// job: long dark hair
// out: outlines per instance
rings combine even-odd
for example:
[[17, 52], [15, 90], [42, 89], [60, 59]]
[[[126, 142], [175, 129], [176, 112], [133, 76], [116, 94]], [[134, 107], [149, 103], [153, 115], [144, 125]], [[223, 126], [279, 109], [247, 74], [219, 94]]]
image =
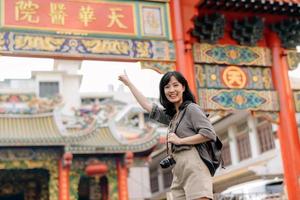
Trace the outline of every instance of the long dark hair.
[[163, 75], [163, 76], [160, 81], [159, 88], [160, 95], [159, 100], [161, 104], [166, 110], [166, 114], [167, 114], [173, 117], [176, 112], [176, 110], [174, 104], [169, 101], [166, 96], [164, 91], [164, 87], [168, 84], [172, 76], [176, 78], [180, 84], [181, 83], [185, 88], [185, 90], [183, 93], [183, 104], [187, 101], [195, 103], [195, 98], [190, 89], [187, 81], [181, 73], [176, 71], [170, 71]]

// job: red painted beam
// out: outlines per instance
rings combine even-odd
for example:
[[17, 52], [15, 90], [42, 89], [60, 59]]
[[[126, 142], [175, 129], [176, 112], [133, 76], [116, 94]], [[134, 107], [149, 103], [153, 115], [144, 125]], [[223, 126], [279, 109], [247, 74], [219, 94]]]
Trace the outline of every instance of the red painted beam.
[[274, 84], [278, 92], [280, 104], [279, 121], [279, 128], [278, 135], [280, 142], [284, 171], [285, 183], [286, 183], [289, 200], [300, 200], [300, 145], [295, 114], [295, 109], [293, 99], [293, 94], [290, 85], [288, 74], [288, 68], [285, 55], [283, 50], [281, 47], [281, 43], [279, 37], [273, 32], [269, 32], [267, 38], [268, 44], [272, 51], [273, 59], [272, 73], [273, 79]]
[[118, 199], [121, 200], [129, 200], [128, 190], [128, 186], [127, 179], [128, 174], [127, 170], [129, 170], [122, 164], [123, 163], [119, 160], [116, 161], [117, 166], [115, 167], [117, 167], [118, 185]]
[[178, 0], [171, 0], [170, 3], [171, 22], [172, 26], [172, 33], [176, 48], [176, 70], [181, 72], [184, 75], [188, 82], [191, 90], [197, 99], [197, 93], [195, 77], [194, 66], [193, 56], [192, 51], [191, 38], [188, 30], [192, 28], [193, 23], [191, 22], [192, 18], [195, 14], [194, 12], [195, 10], [192, 3], [195, 1], [186, 0], [182, 1]]
[[68, 167], [64, 167], [61, 159], [58, 164], [59, 178], [58, 176], [59, 182], [59, 186], [58, 184], [59, 190], [59, 200], [69, 200], [70, 198], [70, 182], [69, 177], [70, 169], [69, 165]]

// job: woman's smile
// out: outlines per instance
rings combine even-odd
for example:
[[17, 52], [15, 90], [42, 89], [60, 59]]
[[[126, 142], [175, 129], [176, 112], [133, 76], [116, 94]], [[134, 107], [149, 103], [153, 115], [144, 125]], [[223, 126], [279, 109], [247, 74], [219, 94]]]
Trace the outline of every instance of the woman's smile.
[[169, 83], [166, 86], [165, 84], [164, 91], [166, 96], [168, 100], [172, 103], [180, 105], [182, 103], [183, 99], [183, 93], [185, 90], [185, 88], [173, 75], [170, 79]]

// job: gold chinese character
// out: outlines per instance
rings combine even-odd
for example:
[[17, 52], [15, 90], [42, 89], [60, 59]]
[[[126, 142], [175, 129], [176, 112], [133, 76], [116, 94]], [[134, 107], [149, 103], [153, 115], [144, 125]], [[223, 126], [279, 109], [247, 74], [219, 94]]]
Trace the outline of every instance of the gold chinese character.
[[53, 24], [64, 25], [65, 21], [65, 16], [67, 16], [67, 14], [65, 12], [66, 9], [64, 4], [60, 3], [50, 3], [50, 9], [51, 23]]
[[38, 8], [39, 8], [39, 5], [35, 3], [34, 3], [30, 0], [24, 1], [26, 0], [19, 0], [21, 1], [17, 1], [15, 5], [15, 18], [18, 22], [19, 21], [25, 20], [31, 23], [38, 23], [39, 21], [39, 17], [37, 16], [35, 16]]
[[115, 24], [120, 28], [124, 29], [128, 29], [126, 28], [128, 27], [123, 24], [122, 23], [120, 20], [120, 18], [124, 18], [124, 15], [118, 14], [117, 13], [118, 11], [122, 11], [122, 9], [120, 8], [110, 8], [111, 13], [112, 14], [107, 17], [110, 19], [110, 23], [106, 26], [110, 28], [111, 27]]
[[223, 80], [226, 85], [231, 88], [244, 88], [247, 82], [247, 77], [244, 71], [238, 67], [232, 66], [230, 66], [226, 68], [223, 73]]
[[84, 26], [88, 26], [88, 22], [89, 23], [95, 20], [96, 19], [94, 14], [94, 10], [89, 6], [86, 7], [82, 6], [80, 10], [79, 17], [80, 21], [85, 24], [84, 25]]

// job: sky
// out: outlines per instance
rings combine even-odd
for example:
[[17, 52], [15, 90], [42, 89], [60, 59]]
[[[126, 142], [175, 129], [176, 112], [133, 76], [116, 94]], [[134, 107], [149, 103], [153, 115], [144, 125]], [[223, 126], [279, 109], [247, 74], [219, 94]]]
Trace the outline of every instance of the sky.
[[[83, 61], [81, 68], [77, 73], [83, 75], [80, 92], [104, 92], [108, 91], [109, 85], [113, 86], [114, 90], [116, 90], [123, 85], [118, 79], [118, 75], [123, 74], [125, 69], [130, 79], [143, 94], [148, 97], [154, 97], [158, 98], [159, 94], [159, 82], [162, 75], [158, 73], [153, 70], [147, 69], [141, 69], [139, 63], [119, 62], [90, 61], [89, 61]], [[31, 71], [48, 71], [53, 69], [53, 59], [41, 58], [32, 58], [14, 57], [0, 56], [0, 81], [3, 81], [5, 79], [27, 79], [31, 78]], [[126, 91], [130, 91], [126, 87], [125, 88]]]
[[[114, 90], [117, 90], [122, 84], [118, 79], [118, 75], [122, 74], [125, 70], [131, 80], [145, 96], [158, 98], [159, 94], [159, 82], [162, 75], [153, 70], [145, 69], [142, 70], [139, 64], [140, 63], [118, 62], [90, 61], [83, 61], [82, 66], [78, 73], [83, 75], [83, 77], [80, 92], [104, 92], [108, 91], [109, 84], [113, 86]], [[0, 81], [7, 79], [29, 79], [31, 76], [31, 71], [48, 71], [53, 69], [53, 59], [41, 58], [32, 58], [14, 57], [0, 56]], [[289, 76], [300, 78], [300, 66], [297, 69], [289, 72]], [[125, 87], [127, 91], [129, 90]]]

